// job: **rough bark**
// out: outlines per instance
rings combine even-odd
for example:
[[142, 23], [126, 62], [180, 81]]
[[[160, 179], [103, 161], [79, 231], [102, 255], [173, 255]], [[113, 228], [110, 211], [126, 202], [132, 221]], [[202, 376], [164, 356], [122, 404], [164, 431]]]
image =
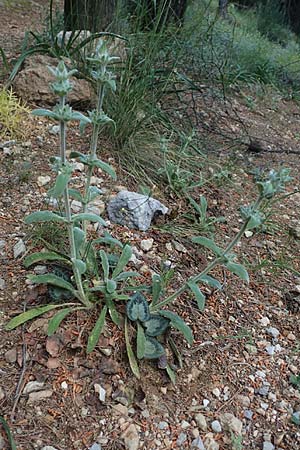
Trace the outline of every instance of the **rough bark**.
[[112, 21], [113, 21], [115, 9], [117, 4], [117, 0], [64, 0], [64, 18], [65, 30], [89, 30], [93, 32], [106, 30]]

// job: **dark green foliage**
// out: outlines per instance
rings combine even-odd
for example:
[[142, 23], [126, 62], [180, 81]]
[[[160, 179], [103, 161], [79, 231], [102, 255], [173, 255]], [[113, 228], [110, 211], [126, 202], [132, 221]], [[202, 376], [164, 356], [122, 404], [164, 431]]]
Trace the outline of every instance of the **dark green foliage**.
[[150, 313], [149, 306], [147, 301], [143, 295], [139, 293], [135, 293], [130, 299], [127, 303], [126, 308], [127, 315], [128, 317], [131, 321], [135, 321], [140, 320], [138, 321], [144, 322], [150, 319]]

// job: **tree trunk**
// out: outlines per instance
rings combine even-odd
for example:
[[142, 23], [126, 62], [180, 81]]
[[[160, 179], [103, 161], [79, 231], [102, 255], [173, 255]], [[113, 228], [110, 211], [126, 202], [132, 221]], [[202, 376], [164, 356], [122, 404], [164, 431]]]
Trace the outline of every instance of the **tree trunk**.
[[228, 13], [227, 9], [228, 5], [228, 0], [219, 0], [219, 14], [222, 18], [226, 18], [228, 17]]
[[89, 30], [93, 32], [104, 31], [111, 23], [113, 21], [115, 9], [117, 5], [117, 0], [64, 0], [64, 26], [66, 31], [69, 30], [73, 31], [78, 30]]
[[144, 30], [154, 29], [152, 28], [160, 29], [162, 26], [173, 22], [178, 25], [182, 25], [184, 19], [184, 15], [188, 4], [188, 0], [159, 0], [155, 2], [152, 0], [129, 0], [128, 4], [130, 12], [140, 20], [140, 28]]

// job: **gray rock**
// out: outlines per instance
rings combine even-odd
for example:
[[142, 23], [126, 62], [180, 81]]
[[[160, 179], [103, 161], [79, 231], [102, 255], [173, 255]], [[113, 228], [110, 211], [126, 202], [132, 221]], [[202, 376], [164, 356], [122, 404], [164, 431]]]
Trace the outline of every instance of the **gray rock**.
[[20, 256], [24, 254], [26, 251], [26, 247], [22, 239], [21, 239], [14, 245], [13, 250], [14, 258], [16, 259]]
[[48, 271], [46, 266], [42, 265], [38, 265], [34, 267], [34, 271], [36, 275], [42, 275], [47, 273], [47, 271]]
[[196, 449], [201, 450], [205, 450], [204, 444], [200, 436], [198, 437], [192, 441], [191, 446], [191, 450]]
[[182, 429], [186, 429], [190, 427], [190, 423], [184, 420], [181, 422], [181, 427]]
[[153, 198], [133, 192], [126, 191], [122, 191], [117, 194], [117, 196], [110, 201], [107, 207], [109, 218], [112, 222], [127, 226], [130, 228], [135, 228], [144, 231], [148, 230], [151, 224], [152, 219], [155, 217], [166, 214], [169, 209], [157, 200]]
[[4, 251], [4, 249], [6, 245], [6, 241], [4, 240], [0, 240], [0, 252]]
[[52, 390], [48, 389], [49, 390], [45, 390], [36, 392], [31, 392], [29, 395], [28, 404], [35, 402], [41, 401], [46, 399], [52, 396], [53, 392]]
[[5, 397], [5, 393], [4, 389], [0, 386], [0, 401], [2, 401]]
[[187, 438], [187, 434], [185, 433], [180, 433], [176, 442], [177, 445], [180, 446], [181, 446], [186, 442]]
[[0, 290], [4, 290], [5, 286], [5, 280], [2, 278], [0, 278]]
[[147, 252], [153, 247], [154, 239], [152, 238], [148, 238], [150, 239], [145, 239], [141, 241], [140, 245], [143, 251]]
[[270, 387], [268, 385], [264, 385], [260, 387], [257, 392], [258, 392], [259, 395], [263, 396], [267, 396], [269, 392]]
[[1, 435], [0, 438], [0, 450], [5, 450], [7, 449], [7, 445], [3, 437]]
[[270, 442], [269, 441], [265, 441], [263, 444], [263, 450], [273, 450], [275, 449], [274, 445]]
[[41, 449], [42, 450], [57, 450], [55, 447], [51, 446], [46, 446]]
[[224, 429], [226, 429], [238, 435], [240, 435], [242, 432], [243, 423], [236, 417], [233, 414], [229, 413], [223, 413], [220, 417], [220, 421]]
[[88, 449], [91, 450], [101, 450], [101, 445], [97, 443], [95, 443]]
[[162, 422], [159, 422], [158, 427], [160, 430], [164, 430], [169, 428], [169, 426], [168, 422], [164, 421], [160, 421]]
[[251, 354], [256, 354], [258, 351], [256, 346], [252, 344], [245, 344], [245, 348], [248, 353]]
[[24, 388], [23, 393], [24, 394], [29, 394], [33, 392], [42, 391], [45, 385], [45, 383], [43, 382], [33, 381], [29, 381]]
[[207, 450], [219, 450], [219, 444], [214, 440], [213, 435], [212, 433], [208, 433], [205, 438], [204, 444], [206, 449]]
[[216, 433], [220, 433], [222, 430], [221, 424], [218, 420], [214, 420], [211, 424], [211, 426], [212, 430]]
[[204, 415], [200, 413], [197, 413], [194, 418], [197, 424], [202, 431], [207, 431], [207, 424], [206, 419]]
[[[56, 97], [51, 90], [50, 85], [54, 80], [54, 76], [50, 72], [48, 66], [57, 67], [57, 60], [49, 56], [40, 54], [41, 55], [35, 55], [30, 58], [26, 58], [22, 70], [19, 72], [14, 81], [14, 91], [24, 100], [29, 100], [41, 105], [54, 105], [56, 101]], [[72, 76], [71, 79], [73, 87], [72, 91], [68, 94], [68, 102], [71, 104], [90, 104], [93, 98], [93, 92], [89, 83], [85, 80]], [[65, 59], [65, 62], [70, 70], [72, 63]]]
[[253, 415], [253, 411], [247, 409], [247, 410], [244, 411], [244, 417], [248, 420], [252, 420]]
[[266, 329], [266, 332], [270, 335], [275, 339], [277, 339], [280, 334], [280, 333], [278, 329], [274, 327], [270, 327]]
[[138, 432], [136, 426], [132, 423], [124, 432], [121, 437], [122, 437], [124, 441], [125, 447], [128, 450], [138, 450], [139, 446], [139, 437]]
[[48, 130], [50, 134], [55, 135], [59, 134], [60, 130], [60, 126], [58, 125], [53, 125], [49, 127]]

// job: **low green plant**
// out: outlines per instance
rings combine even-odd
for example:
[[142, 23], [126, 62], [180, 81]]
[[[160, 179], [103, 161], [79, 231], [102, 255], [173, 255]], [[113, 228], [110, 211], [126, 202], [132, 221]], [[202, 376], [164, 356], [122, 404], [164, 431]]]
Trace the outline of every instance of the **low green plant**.
[[289, 380], [291, 384], [295, 386], [299, 389], [300, 389], [300, 373], [299, 375], [295, 375], [293, 373], [290, 377], [290, 380]]
[[9, 446], [10, 446], [10, 450], [17, 450], [17, 448], [14, 440], [10, 429], [8, 424], [5, 419], [1, 416], [0, 417], [0, 422], [2, 425], [7, 437]]
[[25, 125], [24, 125], [26, 117], [29, 113], [29, 109], [24, 105], [20, 99], [18, 99], [11, 89], [6, 89], [2, 88], [0, 91], [0, 138], [3, 139], [11, 137], [15, 139], [22, 138], [24, 135]]
[[194, 221], [197, 225], [199, 232], [207, 233], [208, 232], [213, 232], [215, 223], [223, 223], [226, 219], [220, 215], [220, 217], [208, 216], [207, 211], [207, 201], [205, 197], [201, 195], [198, 203], [193, 198], [189, 196], [188, 200], [190, 204], [193, 209], [193, 217], [195, 217]]
[[[133, 253], [130, 245], [122, 243], [107, 233], [97, 239], [89, 239], [87, 223], [99, 222], [105, 228], [105, 221], [99, 216], [89, 212], [89, 203], [102, 193], [91, 184], [91, 177], [94, 168], [99, 168], [115, 179], [116, 175], [112, 167], [97, 157], [98, 135], [106, 125], [112, 125], [112, 120], [103, 112], [103, 98], [109, 92], [115, 90], [115, 80], [108, 68], [115, 59], [110, 56], [104, 43], [100, 41], [94, 54], [88, 58], [90, 65], [90, 74], [97, 86], [98, 100], [96, 109], [85, 115], [75, 111], [66, 103], [66, 96], [72, 87], [69, 78], [75, 71], [68, 71], [61, 60], [56, 69], [50, 68], [56, 79], [51, 88], [59, 96], [59, 102], [52, 110], [38, 109], [34, 111], [34, 115], [51, 118], [58, 121], [60, 126], [60, 155], [51, 158], [52, 167], [57, 174], [55, 185], [48, 191], [48, 196], [57, 200], [63, 205], [63, 209], [59, 211], [44, 210], [31, 213], [25, 219], [25, 224], [58, 224], [66, 229], [68, 247], [65, 254], [52, 249], [31, 254], [24, 259], [25, 266], [29, 267], [42, 261], [56, 266], [55, 270], [42, 275], [28, 275], [33, 284], [46, 284], [50, 286], [53, 303], [31, 309], [11, 319], [6, 327], [9, 331], [29, 320], [51, 311], [60, 310], [53, 315], [48, 324], [48, 335], [55, 333], [63, 320], [74, 311], [98, 309], [99, 315], [95, 325], [88, 335], [87, 352], [91, 352], [95, 349], [108, 317], [119, 327], [124, 329], [126, 347], [131, 369], [136, 376], [140, 377], [137, 359], [158, 359], [160, 367], [166, 370], [171, 380], [175, 382], [174, 366], [167, 358], [166, 346], [169, 346], [180, 367], [182, 363], [180, 354], [170, 334], [170, 329], [175, 328], [182, 333], [190, 345], [194, 342], [191, 328], [177, 314], [164, 308], [171, 305], [177, 297], [186, 292], [192, 292], [196, 299], [199, 310], [203, 311], [205, 304], [205, 296], [200, 287], [203, 283], [220, 290], [222, 284], [209, 273], [219, 264], [248, 283], [249, 277], [245, 268], [237, 262], [232, 250], [243, 236], [245, 231], [259, 226], [264, 218], [260, 211], [262, 205], [284, 190], [285, 183], [290, 181], [289, 171], [285, 169], [276, 172], [272, 171], [266, 176], [258, 181], [259, 194], [256, 202], [241, 209], [243, 223], [239, 231], [225, 248], [221, 248], [211, 239], [201, 236], [192, 238], [193, 243], [204, 247], [213, 253], [214, 257], [204, 269], [187, 280], [177, 289], [168, 295], [167, 290], [168, 277], [157, 274], [153, 275], [151, 285], [140, 285], [139, 280], [140, 273], [126, 269]], [[69, 187], [73, 171], [72, 162], [67, 159], [67, 148], [66, 129], [69, 121], [79, 121], [80, 129], [84, 130], [86, 125], [92, 125], [91, 145], [88, 154], [72, 151], [69, 158], [75, 158], [85, 165], [85, 182], [82, 192]], [[73, 215], [71, 211], [71, 199], [79, 201], [82, 205], [82, 211]], [[137, 360], [132, 345], [132, 329], [136, 335]], [[124, 313], [124, 301], [126, 305], [126, 313]]]
[[[57, 59], [68, 58], [71, 62], [72, 67], [77, 67], [77, 75], [83, 77], [89, 78], [89, 65], [87, 59], [87, 54], [91, 52], [97, 45], [98, 39], [109, 36], [114, 38], [123, 39], [125, 38], [114, 33], [106, 32], [98, 32], [92, 33], [87, 30], [81, 30], [65, 31], [62, 26], [61, 16], [55, 19], [55, 13], [53, 7], [53, 0], [50, 0], [49, 7], [49, 14], [45, 31], [41, 33], [37, 33], [33, 31], [26, 31], [22, 45], [20, 55], [16, 60], [10, 73], [6, 86], [10, 86], [21, 68], [25, 60], [31, 56], [37, 54], [44, 54]], [[93, 77], [89, 80], [93, 82]]]

